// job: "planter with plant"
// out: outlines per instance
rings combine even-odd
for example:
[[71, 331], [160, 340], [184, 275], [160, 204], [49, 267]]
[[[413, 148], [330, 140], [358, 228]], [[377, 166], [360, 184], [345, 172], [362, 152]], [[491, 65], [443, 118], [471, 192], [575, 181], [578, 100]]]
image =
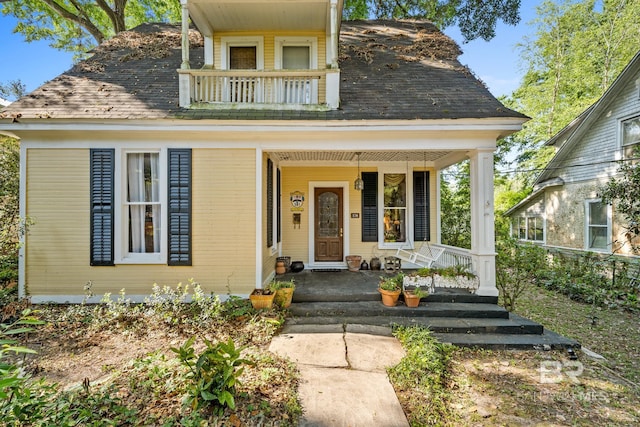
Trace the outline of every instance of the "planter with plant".
[[254, 309], [269, 309], [272, 307], [275, 296], [275, 292], [273, 292], [269, 287], [264, 289], [256, 289], [251, 293], [249, 297], [252, 305]]
[[472, 292], [478, 289], [479, 285], [479, 280], [477, 276], [462, 265], [453, 265], [455, 266], [443, 267], [421, 268], [415, 274], [416, 279], [415, 282], [405, 282], [405, 285], [423, 286], [428, 284], [432, 292], [437, 288], [453, 288], [466, 289]]
[[401, 292], [403, 281], [404, 275], [403, 273], [399, 273], [391, 277], [381, 277], [381, 281], [379, 284], [379, 291], [382, 297], [382, 301], [385, 306], [395, 306]]
[[410, 289], [404, 289], [403, 292], [404, 301], [406, 306], [411, 308], [418, 307], [421, 299], [428, 297], [429, 293], [423, 289], [419, 286], [414, 287], [416, 288]]
[[283, 308], [287, 308], [291, 305], [293, 294], [295, 288], [294, 279], [286, 281], [275, 280], [270, 283], [269, 288], [271, 291], [275, 293], [275, 298], [274, 300], [276, 304]]

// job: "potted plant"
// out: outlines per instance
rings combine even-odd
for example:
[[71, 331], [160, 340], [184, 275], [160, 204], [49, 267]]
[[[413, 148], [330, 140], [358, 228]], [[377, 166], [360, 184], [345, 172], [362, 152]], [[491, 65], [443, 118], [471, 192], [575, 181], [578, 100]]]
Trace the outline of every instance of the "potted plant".
[[359, 255], [349, 255], [345, 257], [345, 258], [348, 268], [349, 271], [356, 272], [360, 270], [361, 260], [362, 262], [362, 257]]
[[270, 283], [269, 288], [271, 290], [275, 293], [275, 303], [283, 308], [287, 308], [291, 305], [293, 294], [295, 287], [294, 279], [286, 281], [275, 280]]
[[381, 281], [379, 284], [379, 291], [382, 297], [382, 301], [385, 306], [395, 306], [400, 295], [403, 281], [404, 275], [403, 273], [399, 273], [394, 276], [390, 277], [381, 277]]
[[420, 302], [421, 298], [425, 298], [430, 294], [419, 286], [414, 287], [416, 288], [410, 289], [405, 289], [403, 292], [404, 300], [407, 307], [418, 307]]
[[256, 289], [251, 293], [249, 297], [252, 305], [254, 309], [262, 309], [266, 308], [270, 309], [272, 307], [275, 296], [275, 292], [271, 291], [268, 287], [264, 289]]

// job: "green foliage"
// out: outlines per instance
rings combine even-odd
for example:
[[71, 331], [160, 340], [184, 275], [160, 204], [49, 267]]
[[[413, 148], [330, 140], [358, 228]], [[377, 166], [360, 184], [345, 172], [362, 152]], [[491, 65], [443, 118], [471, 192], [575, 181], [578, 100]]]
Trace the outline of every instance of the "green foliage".
[[367, 19], [371, 17], [386, 19], [402, 18], [427, 19], [433, 22], [441, 29], [457, 23], [466, 41], [482, 38], [487, 41], [495, 37], [495, 28], [499, 20], [509, 25], [516, 25], [520, 20], [519, 14], [520, 0], [486, 0], [482, 2], [471, 0], [346, 0], [343, 13], [344, 19]]
[[215, 412], [220, 413], [226, 408], [235, 409], [235, 401], [236, 387], [239, 383], [239, 378], [244, 369], [243, 364], [252, 364], [253, 362], [241, 358], [241, 349], [236, 349], [233, 339], [215, 344], [205, 339], [206, 349], [197, 357], [193, 345], [196, 339], [192, 337], [179, 348], [171, 348], [183, 365], [189, 369], [188, 377], [191, 381], [185, 401], [185, 405], [195, 410], [211, 406]]
[[53, 48], [83, 54], [103, 41], [120, 32], [146, 22], [178, 22], [181, 18], [179, 1], [133, 0], [110, 2], [98, 2], [86, 0], [75, 1], [63, 0], [22, 0], [2, 3], [1, 10], [4, 15], [12, 15], [19, 21], [14, 31], [23, 34], [27, 41], [48, 40]]
[[379, 284], [379, 288], [388, 291], [396, 291], [402, 289], [402, 286], [404, 277], [404, 273], [401, 272], [391, 277], [387, 277], [381, 276], [380, 278], [381, 280]]
[[449, 406], [452, 399], [450, 388], [450, 383], [452, 372], [451, 364], [454, 351], [453, 345], [438, 342], [427, 328], [413, 327], [400, 327], [393, 332], [405, 349], [406, 355], [399, 364], [388, 370], [390, 379], [396, 389], [412, 390], [410, 401], [407, 402], [409, 423], [413, 425], [455, 425], [457, 417], [454, 410]]
[[33, 326], [44, 323], [37, 319], [32, 311], [28, 309], [22, 312], [20, 318], [10, 323], [0, 323], [0, 418], [6, 421], [15, 419], [23, 421], [29, 419], [31, 413], [36, 413], [42, 405], [42, 400], [37, 390], [32, 388], [18, 365], [13, 361], [8, 361], [7, 357], [10, 353], [21, 354], [35, 353], [35, 351], [18, 344], [17, 336], [30, 332]]
[[534, 285], [546, 268], [546, 251], [541, 247], [528, 243], [520, 243], [511, 237], [497, 242], [496, 271], [496, 285], [499, 291], [503, 306], [510, 311], [514, 310], [518, 299], [524, 293], [526, 289]]
[[272, 291], [276, 291], [280, 289], [290, 288], [295, 289], [295, 286], [294, 279], [290, 279], [292, 280], [285, 281], [277, 280], [273, 280], [268, 286], [268, 288]]
[[[628, 243], [633, 251], [636, 255], [640, 254], [640, 247], [637, 239], [640, 234], [640, 168], [634, 159], [634, 161], [622, 161], [619, 166], [618, 171], [618, 176], [610, 179], [599, 191], [603, 203], [610, 204], [615, 206], [615, 211], [623, 216], [626, 223], [624, 227], [627, 231], [626, 236], [627, 242], [617, 242], [622, 245]], [[640, 157], [640, 148], [636, 147], [634, 151], [634, 158]]]
[[637, 12], [640, 8], [640, 0], [607, 0], [599, 2], [592, 0], [573, 1], [569, 0], [557, 1], [547, 0], [537, 7], [537, 16], [532, 23], [535, 29], [535, 36], [529, 38], [519, 47], [526, 72], [520, 87], [510, 96], [502, 101], [508, 106], [532, 118], [520, 132], [501, 141], [501, 151], [514, 151], [517, 156], [518, 169], [526, 171], [521, 178], [530, 185], [553, 154], [553, 149], [541, 145], [567, 125], [601, 96], [638, 50], [636, 40], [640, 39], [640, 22], [637, 18]]
[[440, 190], [441, 198], [441, 240], [443, 244], [463, 248], [471, 248], [471, 243], [470, 238], [471, 234], [470, 187], [469, 166], [469, 162], [467, 161], [446, 170], [442, 175]]
[[0, 97], [9, 100], [16, 100], [21, 97], [27, 93], [26, 85], [18, 79], [16, 80], [11, 80], [5, 84], [0, 82]]
[[547, 289], [562, 293], [572, 299], [581, 302], [611, 309], [620, 308], [632, 311], [640, 309], [638, 298], [640, 294], [640, 265], [636, 260], [618, 259], [614, 257], [607, 257], [603, 258], [594, 253], [580, 254], [553, 252], [550, 265], [541, 275], [539, 284]]

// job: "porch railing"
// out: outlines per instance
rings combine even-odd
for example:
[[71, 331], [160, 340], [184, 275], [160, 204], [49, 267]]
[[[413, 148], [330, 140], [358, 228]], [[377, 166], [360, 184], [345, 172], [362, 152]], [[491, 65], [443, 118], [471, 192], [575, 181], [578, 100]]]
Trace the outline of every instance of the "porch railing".
[[189, 94], [191, 103], [201, 103], [220, 104], [224, 103], [243, 104], [280, 104], [313, 105], [319, 104], [318, 89], [321, 83], [326, 77], [326, 72], [322, 70], [276, 70], [272, 71], [254, 70], [179, 70], [180, 74], [189, 74]]
[[445, 249], [444, 253], [439, 257], [436, 263], [440, 267], [447, 267], [459, 265], [464, 266], [470, 270], [473, 270], [472, 258], [470, 250], [446, 245], [431, 244], [432, 247], [437, 247]]

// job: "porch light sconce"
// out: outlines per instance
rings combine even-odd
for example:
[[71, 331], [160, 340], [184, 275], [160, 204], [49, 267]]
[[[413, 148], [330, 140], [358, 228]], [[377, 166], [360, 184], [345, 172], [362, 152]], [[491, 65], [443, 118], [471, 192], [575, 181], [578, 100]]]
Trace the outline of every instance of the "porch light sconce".
[[356, 153], [358, 157], [358, 175], [355, 181], [354, 182], [354, 189], [358, 191], [362, 191], [364, 188], [364, 182], [361, 177], [360, 170], [359, 162], [360, 160], [360, 152]]

